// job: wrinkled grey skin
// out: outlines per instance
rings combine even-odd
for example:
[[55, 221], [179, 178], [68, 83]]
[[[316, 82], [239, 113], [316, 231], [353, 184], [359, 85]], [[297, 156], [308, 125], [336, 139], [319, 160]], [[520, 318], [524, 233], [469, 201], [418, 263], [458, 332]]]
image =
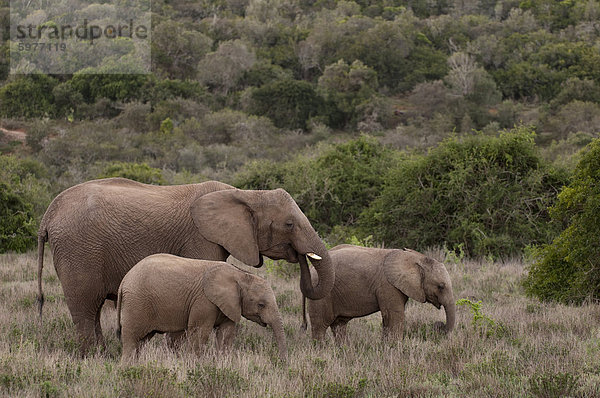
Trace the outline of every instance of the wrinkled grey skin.
[[63, 289], [66, 302], [80, 337], [81, 353], [86, 354], [91, 346], [104, 343], [100, 323], [100, 311], [105, 299], [116, 300], [118, 287], [125, 274], [140, 260], [152, 254], [167, 253], [189, 258], [223, 261], [230, 255], [251, 266], [261, 267], [263, 255], [275, 259], [306, 263], [305, 254], [314, 253], [322, 259], [311, 261], [318, 271], [320, 282], [316, 286], [310, 281], [301, 281], [301, 288], [306, 297], [321, 298], [331, 289], [334, 276], [327, 250], [308, 220], [288, 193], [282, 189], [259, 191], [241, 190], [216, 181], [176, 186], [153, 186], [121, 178], [111, 178], [86, 182], [70, 188], [58, 195], [49, 206], [42, 220], [38, 233], [38, 298], [41, 318], [43, 300], [41, 275], [43, 264], [44, 242], [48, 241], [52, 250], [54, 265]]
[[186, 331], [197, 355], [207, 342], [213, 329], [216, 329], [216, 342], [219, 349], [231, 348], [236, 334], [236, 325], [242, 316], [263, 326], [271, 326], [279, 349], [280, 359], [287, 361], [287, 351], [282, 319], [277, 306], [275, 296], [269, 284], [260, 277], [241, 270], [230, 264], [223, 262], [189, 259], [166, 254], [157, 254], [145, 258], [133, 267], [124, 277], [119, 288], [117, 305], [119, 329], [123, 346], [123, 354], [122, 361], [127, 362], [136, 357], [141, 343], [149, 339], [156, 333], [174, 333]]
[[[446, 324], [436, 323], [436, 327], [448, 332], [454, 328], [456, 311], [452, 285], [448, 272], [443, 264], [418, 252], [411, 250], [368, 248], [350, 245], [339, 245], [330, 250], [330, 254], [335, 274], [334, 286], [330, 294], [319, 300], [308, 300], [308, 310], [311, 322], [312, 337], [318, 341], [324, 338], [327, 328], [331, 327], [335, 340], [340, 344], [346, 337], [346, 325], [352, 318], [365, 316], [381, 310], [384, 337], [401, 338], [404, 332], [405, 306], [409, 297], [419, 302], [428, 302], [439, 308], [443, 305], [446, 313]], [[301, 264], [301, 272], [307, 274], [312, 271], [316, 279], [316, 273]], [[304, 328], [306, 328], [306, 318], [303, 304]]]

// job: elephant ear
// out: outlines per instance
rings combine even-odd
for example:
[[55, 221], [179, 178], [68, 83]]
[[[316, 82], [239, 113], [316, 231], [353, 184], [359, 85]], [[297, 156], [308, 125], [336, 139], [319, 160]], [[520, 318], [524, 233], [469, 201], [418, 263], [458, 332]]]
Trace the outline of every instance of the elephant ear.
[[226, 317], [237, 323], [241, 318], [241, 290], [237, 282], [235, 271], [229, 265], [223, 264], [212, 267], [206, 271], [202, 279], [201, 284], [204, 293], [208, 300], [214, 304], [224, 313]]
[[247, 198], [243, 191], [236, 189], [227, 189], [209, 193], [201, 196], [192, 203], [190, 210], [194, 223], [204, 238], [223, 247], [234, 257], [250, 266], [258, 266], [260, 262], [260, 257], [257, 238], [257, 223], [252, 210], [247, 202]]
[[393, 250], [385, 257], [383, 267], [385, 276], [389, 283], [411, 298], [419, 302], [425, 302], [426, 298], [423, 286], [423, 270], [418, 263], [413, 251], [407, 250]]

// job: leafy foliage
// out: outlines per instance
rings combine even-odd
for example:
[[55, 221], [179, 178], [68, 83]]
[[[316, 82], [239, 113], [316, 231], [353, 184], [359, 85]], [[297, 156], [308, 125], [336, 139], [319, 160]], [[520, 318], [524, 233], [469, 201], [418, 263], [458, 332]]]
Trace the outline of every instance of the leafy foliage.
[[502, 336], [506, 333], [505, 328], [502, 324], [482, 312], [482, 302], [481, 300], [474, 302], [468, 299], [464, 298], [457, 300], [456, 305], [459, 306], [465, 306], [469, 308], [472, 314], [472, 325], [474, 330], [487, 337], [498, 336]]
[[153, 168], [145, 163], [137, 163], [115, 162], [106, 167], [102, 173], [97, 178], [122, 177], [148, 184], [163, 185], [167, 184], [165, 180], [160, 169]]
[[34, 247], [36, 243], [36, 230], [33, 215], [33, 206], [29, 203], [25, 202], [23, 198], [16, 194], [10, 186], [3, 182], [0, 182], [0, 253], [4, 253], [8, 251], [24, 252]]
[[600, 235], [600, 139], [596, 139], [587, 146], [576, 168], [570, 184], [559, 193], [557, 202], [551, 209], [550, 214], [553, 219], [565, 226], [562, 232], [550, 244], [544, 245], [537, 250], [537, 260], [532, 266], [525, 283], [527, 292], [544, 300], [581, 303], [586, 298], [599, 299], [600, 293], [600, 247], [597, 243]]
[[269, 117], [277, 127], [293, 128], [306, 128], [306, 123], [309, 118], [320, 115], [323, 110], [324, 101], [317, 93], [314, 87], [308, 82], [289, 79], [285, 79], [272, 82], [251, 91], [251, 104], [249, 107], [249, 112], [256, 115]]
[[55, 111], [52, 96], [48, 95], [58, 83], [56, 79], [47, 75], [37, 74], [35, 75], [19, 77], [0, 88], [0, 116], [7, 117], [37, 117], [52, 116]]
[[351, 226], [355, 224], [362, 210], [378, 196], [385, 172], [394, 161], [394, 153], [380, 144], [374, 138], [362, 136], [354, 140], [324, 149], [314, 158], [301, 156], [289, 162], [278, 164], [263, 162], [252, 163], [245, 171], [239, 173], [234, 183], [238, 187], [248, 189], [271, 189], [282, 187], [292, 195], [316, 228], [323, 232], [329, 232], [333, 226]]
[[529, 244], [547, 242], [551, 236], [546, 208], [552, 203], [556, 193], [564, 181], [564, 176], [546, 164], [536, 151], [531, 130], [523, 127], [496, 137], [479, 134], [461, 138], [451, 137], [425, 155], [415, 155], [405, 159], [392, 169], [386, 177], [382, 192], [369, 209], [361, 214], [360, 224], [364, 235], [373, 234], [375, 239], [384, 242], [389, 246], [404, 246], [422, 249], [446, 244], [453, 248], [461, 245], [468, 256], [504, 256], [517, 252]]
[[7, 156], [0, 156], [0, 254], [9, 251], [24, 252], [34, 247], [37, 242], [37, 224], [51, 199], [48, 183], [43, 181], [47, 176], [47, 171], [41, 163], [32, 159], [21, 159], [11, 155]]

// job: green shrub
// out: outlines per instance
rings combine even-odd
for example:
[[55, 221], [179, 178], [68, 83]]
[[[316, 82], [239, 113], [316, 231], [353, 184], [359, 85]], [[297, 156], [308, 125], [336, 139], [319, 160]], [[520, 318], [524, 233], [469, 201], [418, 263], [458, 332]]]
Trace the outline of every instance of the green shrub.
[[253, 114], [270, 118], [277, 127], [284, 128], [300, 128], [305, 129], [307, 120], [322, 113], [324, 102], [321, 96], [318, 95], [314, 86], [308, 82], [289, 79], [284, 79], [271, 82], [259, 88], [253, 89], [250, 96], [249, 112]]
[[72, 87], [83, 96], [83, 99], [89, 103], [93, 103], [100, 98], [106, 98], [115, 101], [128, 101], [136, 99], [140, 101], [147, 93], [148, 76], [139, 74], [75, 74], [69, 82]]
[[323, 74], [318, 81], [318, 90], [326, 100], [335, 105], [337, 112], [341, 113], [337, 117], [329, 115], [333, 125], [337, 125], [342, 127], [354, 121], [354, 125], [358, 115], [357, 107], [371, 98], [375, 93], [378, 85], [376, 72], [358, 60], [354, 61], [351, 65], [340, 59], [339, 61], [326, 67]]
[[600, 298], [600, 246], [597, 241], [600, 234], [600, 139], [596, 139], [587, 146], [574, 172], [571, 183], [560, 192], [557, 203], [550, 211], [551, 217], [565, 226], [564, 230], [549, 244], [540, 247], [537, 251], [537, 261], [533, 264], [525, 281], [526, 292], [543, 300], [567, 302], [580, 302], [589, 297], [595, 299]]
[[54, 100], [52, 94], [53, 88], [59, 83], [55, 78], [41, 74], [35, 74], [21, 77], [14, 80], [0, 88], [0, 116], [13, 118], [20, 117], [37, 117], [52, 116], [55, 111]]
[[102, 173], [96, 178], [122, 177], [148, 184], [161, 185], [165, 185], [166, 182], [162, 175], [162, 171], [159, 169], [150, 167], [147, 163], [143, 163], [115, 162], [106, 167]]
[[517, 253], [527, 245], [548, 242], [552, 235], [548, 222], [547, 207], [552, 204], [558, 190], [565, 180], [564, 175], [545, 164], [539, 155], [534, 142], [534, 135], [528, 128], [522, 127], [510, 132], [504, 132], [498, 137], [485, 136], [481, 134], [459, 138], [451, 137], [425, 155], [415, 155], [400, 162], [385, 177], [385, 183], [381, 194], [368, 210], [362, 213], [359, 223], [363, 235], [373, 235], [376, 241], [384, 242], [386, 246], [422, 249], [446, 245], [451, 248], [462, 247], [467, 256], [505, 256]]
[[166, 79], [164, 80], [159, 80], [154, 83], [150, 91], [151, 100], [155, 103], [174, 98], [179, 98], [210, 101], [210, 98], [207, 92], [207, 90], [196, 81], [171, 79], [173, 80]]
[[51, 192], [48, 171], [42, 163], [32, 158], [19, 158], [13, 155], [0, 156], [0, 182], [4, 182], [15, 195], [24, 202], [32, 205], [34, 219], [39, 220], [45, 211], [55, 192]]
[[246, 170], [239, 174], [234, 182], [236, 186], [246, 189], [271, 189], [282, 187], [290, 193], [310, 220], [314, 227], [321, 232], [328, 232], [337, 225], [353, 226], [363, 210], [379, 195], [385, 173], [394, 161], [394, 152], [386, 148], [371, 137], [363, 136], [345, 143], [323, 148], [315, 158], [301, 156], [289, 162], [284, 163], [266, 162], [256, 162], [249, 165]]
[[29, 203], [25, 202], [23, 198], [15, 192], [8, 184], [0, 181], [0, 253], [4, 253], [9, 251], [24, 252], [34, 247], [36, 243], [36, 228], [33, 215], [33, 206]]

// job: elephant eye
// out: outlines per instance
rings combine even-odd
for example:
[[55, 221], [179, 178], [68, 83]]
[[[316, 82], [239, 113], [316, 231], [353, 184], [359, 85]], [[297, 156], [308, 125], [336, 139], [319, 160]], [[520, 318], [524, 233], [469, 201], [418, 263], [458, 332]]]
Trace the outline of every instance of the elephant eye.
[[258, 307], [260, 308], [264, 308], [265, 306], [265, 304], [261, 302], [262, 303], [258, 303]]
[[292, 221], [286, 221], [286, 223], [285, 224], [288, 229], [292, 229], [294, 225]]
[[440, 283], [438, 286], [439, 289], [442, 290], [445, 288], [445, 283]]

